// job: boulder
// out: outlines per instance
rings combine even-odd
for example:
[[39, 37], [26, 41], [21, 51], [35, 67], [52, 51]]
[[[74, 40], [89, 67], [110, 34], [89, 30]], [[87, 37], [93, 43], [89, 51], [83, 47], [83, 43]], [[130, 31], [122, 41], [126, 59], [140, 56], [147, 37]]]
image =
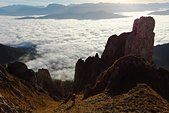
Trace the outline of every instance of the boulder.
[[6, 70], [11, 74], [12, 74], [20, 78], [22, 78], [24, 73], [26, 72], [28, 68], [27, 67], [24, 63], [20, 62], [15, 62], [13, 63], [9, 63]]
[[27, 64], [25, 64], [21, 62], [16, 62], [8, 64], [7, 69], [6, 70], [11, 74], [21, 79], [26, 81], [27, 82], [32, 83], [29, 85], [36, 85], [37, 81], [36, 75], [34, 71], [32, 69], [28, 69], [26, 65]]

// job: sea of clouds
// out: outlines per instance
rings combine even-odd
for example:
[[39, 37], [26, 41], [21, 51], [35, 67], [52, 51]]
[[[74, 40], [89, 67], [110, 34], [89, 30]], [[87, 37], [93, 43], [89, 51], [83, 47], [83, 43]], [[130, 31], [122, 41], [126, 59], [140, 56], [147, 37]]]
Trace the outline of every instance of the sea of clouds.
[[[74, 68], [76, 63], [79, 58], [85, 59], [86, 57], [95, 55], [97, 53], [101, 54], [104, 49], [107, 40], [111, 35], [116, 34], [118, 35], [123, 32], [128, 32], [132, 30], [132, 25], [135, 18], [140, 16], [136, 15], [128, 18], [115, 19], [103, 20], [56, 20], [52, 19], [42, 20], [18, 20], [14, 17], [0, 16], [0, 43], [8, 45], [15, 45], [15, 46], [23, 44], [28, 44], [29, 46], [36, 45], [36, 50], [39, 55], [33, 60], [26, 62], [29, 68], [36, 70], [40, 68], [48, 68], [53, 78], [62, 79], [62, 80], [73, 79], [74, 73]], [[156, 23], [155, 33], [156, 33], [155, 41], [155, 45], [165, 43], [169, 43], [169, 16], [154, 16]]]

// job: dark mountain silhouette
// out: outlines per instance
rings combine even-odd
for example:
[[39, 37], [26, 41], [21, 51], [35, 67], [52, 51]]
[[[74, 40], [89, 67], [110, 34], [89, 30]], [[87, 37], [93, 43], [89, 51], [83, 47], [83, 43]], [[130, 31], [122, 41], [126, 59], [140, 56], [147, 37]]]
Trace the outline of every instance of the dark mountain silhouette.
[[66, 8], [66, 6], [58, 4], [49, 4], [48, 6], [42, 9], [42, 12], [45, 12], [47, 14], [57, 14], [63, 12]]
[[0, 15], [17, 16], [29, 15], [40, 14], [39, 12], [41, 8], [42, 9], [43, 8], [33, 6], [21, 5], [11, 5], [9, 6], [1, 7], [0, 10], [2, 9], [4, 12], [0, 12]]
[[1, 44], [0, 45], [0, 49], [1, 53], [0, 58], [0, 64], [3, 64], [8, 63], [8, 62], [17, 60], [22, 56], [26, 54], [26, 52], [20, 49], [15, 48], [6, 46]]
[[34, 59], [37, 54], [36, 47], [37, 46], [29, 42], [23, 42], [25, 43], [21, 43], [17, 45], [12, 45], [8, 46], [0, 44], [0, 49], [1, 53], [0, 58], [0, 64], [6, 64], [10, 62], [17, 61], [27, 61], [33, 59]]
[[153, 62], [154, 60], [155, 64], [158, 64], [158, 66], [162, 67], [168, 70], [169, 70], [169, 52], [168, 54], [169, 48], [169, 44], [164, 44], [162, 45], [158, 45], [154, 47]]
[[116, 14], [106, 12], [102, 11], [98, 11], [94, 12], [80, 13], [69, 13], [53, 14], [49, 15], [35, 18], [34, 17], [30, 18], [32, 17], [26, 17], [21, 19], [30, 19], [28, 18], [33, 19], [31, 18], [38, 19], [77, 19], [81, 20], [86, 19], [93, 19], [91, 20], [104, 19], [119, 18], [127, 17], [128, 16], [124, 16]]

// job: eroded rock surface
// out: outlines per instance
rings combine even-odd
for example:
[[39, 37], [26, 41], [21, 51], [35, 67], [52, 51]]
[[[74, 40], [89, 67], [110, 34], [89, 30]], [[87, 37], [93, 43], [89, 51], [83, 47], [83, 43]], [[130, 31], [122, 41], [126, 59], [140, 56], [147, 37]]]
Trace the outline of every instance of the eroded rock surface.
[[153, 32], [155, 25], [155, 20], [151, 17], [141, 17], [140, 19], [136, 19], [134, 22], [133, 26], [133, 30], [130, 34], [126, 39], [125, 48], [125, 55], [136, 55], [141, 57], [150, 62], [152, 62], [153, 49], [154, 45], [154, 39], [155, 33]]

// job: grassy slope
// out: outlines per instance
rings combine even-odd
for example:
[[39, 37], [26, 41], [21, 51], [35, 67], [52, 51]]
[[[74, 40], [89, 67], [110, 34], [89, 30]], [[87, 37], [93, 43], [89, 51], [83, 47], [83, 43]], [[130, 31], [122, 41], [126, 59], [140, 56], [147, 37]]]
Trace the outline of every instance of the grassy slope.
[[70, 113], [91, 113], [89, 112], [96, 113], [101, 113], [105, 112], [107, 113], [112, 112], [116, 113], [123, 112], [169, 112], [169, 106], [168, 102], [161, 97], [154, 91], [149, 87], [146, 85], [139, 85], [128, 92], [128, 93], [121, 95], [113, 97], [107, 95], [103, 93], [97, 95], [89, 98], [83, 101], [79, 101], [79, 99], [75, 100], [77, 101], [74, 106], [72, 106], [72, 102], [70, 101], [66, 104], [62, 105], [58, 108], [53, 111], [59, 113], [59, 112]]
[[[47, 107], [49, 102], [52, 102], [57, 104], [59, 102], [56, 102], [50, 97], [48, 95], [45, 91], [41, 90], [38, 90], [34, 87], [29, 84], [28, 84], [21, 80], [12, 76], [6, 72], [1, 70], [0, 69], [0, 103], [5, 103], [3, 104], [11, 107], [11, 108], [16, 110], [22, 113], [23, 110], [23, 112], [25, 111], [30, 112], [35, 111], [44, 107], [46, 108]], [[6, 107], [0, 104], [0, 108], [4, 108], [5, 109]], [[1, 66], [0, 68], [1, 69]]]
[[134, 88], [127, 93], [113, 97], [109, 96], [104, 93], [99, 94], [89, 98], [85, 100], [82, 100], [83, 95], [77, 95], [75, 100], [76, 100], [75, 104], [74, 105], [72, 101], [68, 101], [65, 105], [61, 103], [63, 102], [55, 101], [44, 92], [39, 90], [37, 90], [33, 87], [25, 83], [21, 80], [10, 75], [2, 69], [0, 69], [0, 101], [5, 100], [8, 105], [11, 106], [17, 110], [22, 113], [21, 111], [25, 112], [25, 111], [29, 112], [40, 113], [86, 113], [93, 112], [91, 113], [114, 112], [169, 112], [169, 103], [149, 87], [150, 86], [144, 85], [140, 85]]

